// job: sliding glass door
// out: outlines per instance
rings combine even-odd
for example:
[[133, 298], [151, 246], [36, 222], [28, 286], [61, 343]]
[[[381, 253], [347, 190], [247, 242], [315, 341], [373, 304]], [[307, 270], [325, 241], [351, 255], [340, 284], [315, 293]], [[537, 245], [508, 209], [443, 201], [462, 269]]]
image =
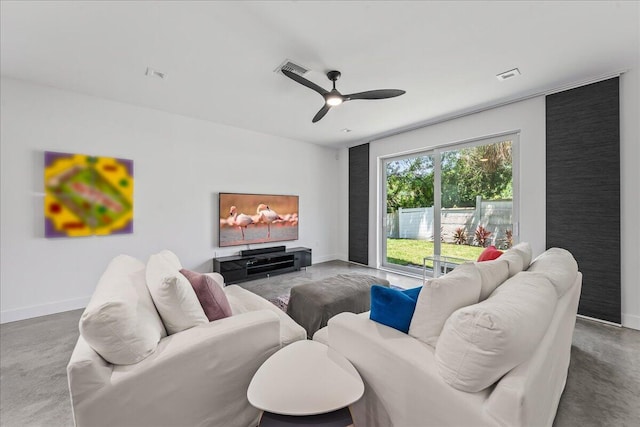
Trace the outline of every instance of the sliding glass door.
[[[484, 248], [492, 244], [503, 249], [512, 246], [514, 238], [514, 175], [513, 152], [517, 135], [510, 135], [505, 137], [488, 139], [465, 144], [451, 145], [411, 155], [384, 159], [382, 165], [383, 211], [382, 237], [381, 242], [382, 266], [391, 269], [422, 274], [423, 257], [436, 255], [475, 261]], [[427, 269], [433, 269], [433, 264], [428, 260]]]
[[383, 229], [382, 250], [383, 257], [382, 265], [389, 268], [411, 272], [422, 265], [423, 254], [433, 253], [434, 241], [434, 212], [435, 188], [434, 184], [435, 172], [435, 159], [432, 153], [423, 153], [418, 155], [389, 159], [384, 161], [384, 187], [385, 192], [384, 203]]

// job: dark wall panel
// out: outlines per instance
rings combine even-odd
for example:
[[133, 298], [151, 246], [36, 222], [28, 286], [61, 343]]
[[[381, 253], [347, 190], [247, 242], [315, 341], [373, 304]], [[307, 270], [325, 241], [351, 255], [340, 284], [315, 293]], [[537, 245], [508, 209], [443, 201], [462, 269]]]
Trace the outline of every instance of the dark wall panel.
[[620, 150], [619, 79], [615, 78], [548, 96], [546, 102], [546, 247], [562, 247], [573, 253], [583, 274], [583, 286], [578, 312], [583, 315], [621, 324], [620, 221]]
[[369, 143], [349, 148], [349, 260], [355, 262], [368, 265], [369, 205]]

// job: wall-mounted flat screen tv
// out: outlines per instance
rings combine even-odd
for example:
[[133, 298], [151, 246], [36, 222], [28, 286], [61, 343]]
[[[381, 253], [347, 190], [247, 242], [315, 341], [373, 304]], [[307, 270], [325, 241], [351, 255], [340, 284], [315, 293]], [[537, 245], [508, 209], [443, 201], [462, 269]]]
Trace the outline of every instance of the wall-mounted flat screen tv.
[[298, 221], [299, 197], [287, 195], [244, 194], [234, 193], [219, 193], [219, 247], [294, 240], [298, 240]]

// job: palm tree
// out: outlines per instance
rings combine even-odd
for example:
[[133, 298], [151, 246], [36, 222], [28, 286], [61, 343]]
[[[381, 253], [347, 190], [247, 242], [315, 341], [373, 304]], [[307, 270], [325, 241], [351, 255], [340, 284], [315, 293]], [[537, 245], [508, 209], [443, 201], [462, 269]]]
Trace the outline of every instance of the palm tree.
[[511, 164], [512, 160], [512, 141], [503, 141], [494, 144], [484, 145], [473, 147], [473, 149], [466, 151], [465, 155], [472, 157], [468, 159], [471, 164], [477, 164], [487, 173], [494, 173], [505, 164]]

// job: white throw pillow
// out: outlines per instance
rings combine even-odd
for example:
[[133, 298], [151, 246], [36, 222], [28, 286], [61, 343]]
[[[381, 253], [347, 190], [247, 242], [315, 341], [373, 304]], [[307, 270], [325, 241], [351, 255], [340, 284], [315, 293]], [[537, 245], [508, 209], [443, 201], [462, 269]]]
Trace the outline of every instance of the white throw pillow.
[[171, 268], [175, 270], [176, 271], [178, 271], [183, 268], [177, 256], [172, 252], [168, 250], [163, 250], [158, 254], [156, 255], [161, 255]]
[[502, 260], [501, 257], [497, 259], [489, 261], [475, 262], [475, 265], [479, 272], [481, 277], [481, 289], [479, 301], [483, 301], [501, 284], [509, 278], [509, 265], [507, 260]]
[[537, 272], [545, 275], [555, 287], [558, 297], [562, 297], [571, 287], [575, 282], [578, 271], [578, 264], [570, 252], [564, 249], [558, 248], [550, 248], [535, 259], [531, 264], [528, 271], [533, 272]]
[[181, 266], [176, 256], [168, 251], [163, 251], [150, 257], [147, 263], [146, 278], [149, 291], [169, 335], [182, 331], [201, 324], [208, 323], [208, 320], [189, 281], [179, 271]]
[[418, 297], [413, 317], [410, 324], [409, 335], [434, 347], [447, 319], [453, 312], [462, 307], [477, 303], [480, 295], [481, 287], [481, 278], [478, 270], [473, 263], [466, 263], [456, 267], [453, 271], [439, 278], [431, 279], [425, 283]]
[[126, 255], [120, 255], [113, 259], [101, 277], [90, 301], [82, 315], [79, 324], [80, 333], [86, 342], [104, 359], [110, 363], [120, 365], [134, 364], [145, 358], [155, 350], [160, 339], [167, 335], [145, 284], [144, 264], [136, 259]]
[[445, 381], [454, 388], [468, 392], [477, 392], [490, 386], [512, 369], [527, 360], [536, 349], [545, 334], [552, 319], [558, 301], [554, 287], [546, 277], [538, 273], [521, 272], [498, 287], [491, 296], [482, 302], [456, 311], [446, 322], [436, 346], [435, 357], [438, 371]]

